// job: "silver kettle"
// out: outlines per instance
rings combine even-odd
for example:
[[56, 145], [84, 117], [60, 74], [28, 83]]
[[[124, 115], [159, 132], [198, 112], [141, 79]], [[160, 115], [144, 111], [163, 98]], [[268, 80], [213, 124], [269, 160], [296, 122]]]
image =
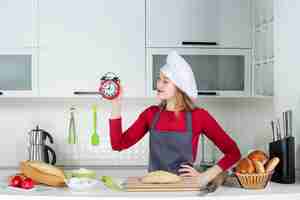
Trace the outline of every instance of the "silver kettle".
[[[55, 152], [50, 146], [46, 145], [46, 141], [48, 137], [51, 144], [52, 142], [53, 144], [53, 139], [51, 135], [47, 132], [45, 130], [41, 129], [37, 126], [36, 129], [31, 130], [28, 134], [29, 134], [29, 146], [28, 148], [29, 160], [36, 160], [41, 161], [54, 165], [56, 162], [56, 156]], [[50, 155], [52, 159], [50, 161], [49, 156]]]

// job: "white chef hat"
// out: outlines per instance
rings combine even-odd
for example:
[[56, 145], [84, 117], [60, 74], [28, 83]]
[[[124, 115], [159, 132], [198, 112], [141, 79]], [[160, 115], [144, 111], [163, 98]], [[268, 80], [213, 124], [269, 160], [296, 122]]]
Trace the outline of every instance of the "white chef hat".
[[197, 87], [195, 79], [194, 74], [190, 66], [185, 60], [182, 56], [181, 56], [175, 51], [173, 51], [168, 54], [166, 61], [166, 63], [160, 70], [161, 72], [172, 81], [173, 81], [176, 86], [181, 90], [187, 94], [193, 101], [195, 101], [197, 97]]

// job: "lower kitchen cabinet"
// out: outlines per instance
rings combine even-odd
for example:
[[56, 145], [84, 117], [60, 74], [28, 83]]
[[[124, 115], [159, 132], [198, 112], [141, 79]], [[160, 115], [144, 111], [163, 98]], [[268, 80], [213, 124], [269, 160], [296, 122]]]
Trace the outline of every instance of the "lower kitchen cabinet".
[[115, 73], [120, 77], [124, 90], [124, 97], [141, 97], [145, 96], [145, 16], [144, 10], [145, 2], [138, 0], [131, 0], [129, 5], [128, 1], [109, 0], [91, 0], [87, 3], [86, 1], [78, 1], [40, 0], [39, 4], [40, 14], [40, 34], [39, 43], [40, 47], [39, 60], [39, 75], [40, 95], [46, 97], [74, 97], [74, 91], [88, 91], [93, 92], [98, 90], [100, 79], [105, 73], [110, 71]]

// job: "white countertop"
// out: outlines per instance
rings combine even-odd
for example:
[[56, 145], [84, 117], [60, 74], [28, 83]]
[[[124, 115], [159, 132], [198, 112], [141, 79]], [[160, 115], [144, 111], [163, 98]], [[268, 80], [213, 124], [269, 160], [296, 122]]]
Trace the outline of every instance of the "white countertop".
[[[183, 200], [184, 199], [211, 199], [216, 200], [223, 199], [227, 200], [238, 199], [244, 200], [245, 199], [253, 199], [257, 200], [262, 199], [266, 199], [278, 200], [290, 198], [294, 200], [300, 199], [300, 182], [293, 184], [287, 184], [289, 185], [275, 183], [271, 182], [264, 190], [249, 190], [238, 188], [234, 188], [222, 186], [212, 193], [202, 196], [202, 192], [120, 192], [112, 191], [102, 186], [94, 190], [87, 192], [77, 192], [73, 191], [68, 188], [52, 188], [42, 191], [37, 191], [23, 192], [0, 189], [0, 199], [17, 200], [57, 200], [64, 199], [62, 200], [75, 199], [115, 199], [131, 199], [135, 198], [142, 199], [177, 199]], [[136, 168], [131, 169], [127, 168], [122, 170], [118, 169], [103, 169], [97, 170], [97, 176], [107, 175], [123, 181], [127, 176], [140, 176], [146, 173], [146, 169]], [[18, 170], [0, 170], [0, 181], [4, 184], [8, 176], [15, 174]]]

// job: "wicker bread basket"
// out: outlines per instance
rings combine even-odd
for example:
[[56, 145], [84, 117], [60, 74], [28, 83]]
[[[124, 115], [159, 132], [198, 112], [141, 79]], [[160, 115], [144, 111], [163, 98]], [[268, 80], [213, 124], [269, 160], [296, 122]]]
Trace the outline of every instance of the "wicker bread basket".
[[267, 173], [260, 173], [246, 174], [242, 174], [237, 172], [235, 173], [242, 187], [248, 189], [262, 189], [266, 187], [268, 183], [271, 179], [273, 172]]

